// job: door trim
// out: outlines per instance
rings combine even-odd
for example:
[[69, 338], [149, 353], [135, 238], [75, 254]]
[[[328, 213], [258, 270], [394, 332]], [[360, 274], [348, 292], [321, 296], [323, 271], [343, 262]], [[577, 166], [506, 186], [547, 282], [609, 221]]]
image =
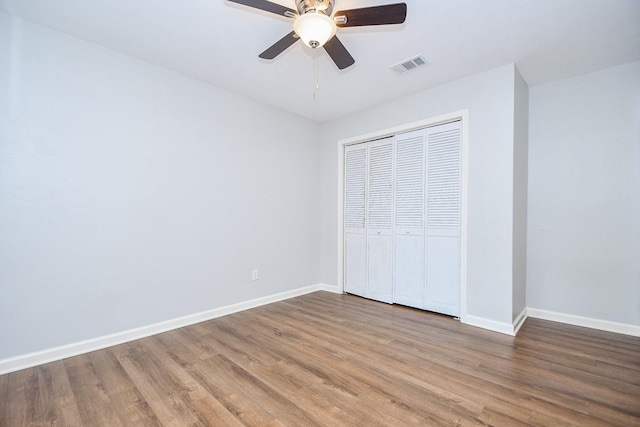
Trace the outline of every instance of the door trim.
[[464, 323], [467, 317], [467, 260], [468, 186], [468, 108], [446, 114], [381, 130], [357, 136], [339, 140], [337, 145], [338, 151], [338, 200], [337, 261], [338, 265], [337, 284], [339, 292], [344, 293], [344, 214], [344, 146], [367, 142], [376, 139], [393, 136], [398, 133], [439, 125], [459, 120], [461, 124], [461, 154], [462, 158], [461, 167], [461, 217], [460, 242], [461, 246], [460, 261], [460, 319]]

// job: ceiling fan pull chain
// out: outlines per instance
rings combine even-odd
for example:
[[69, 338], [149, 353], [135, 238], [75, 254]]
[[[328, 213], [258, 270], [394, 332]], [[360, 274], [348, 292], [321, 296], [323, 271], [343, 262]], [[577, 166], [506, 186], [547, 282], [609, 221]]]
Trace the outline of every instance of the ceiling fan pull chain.
[[315, 56], [312, 61], [313, 65], [313, 74], [312, 74], [314, 90], [313, 88], [313, 97], [314, 103], [315, 105], [317, 92], [319, 88], [319, 84], [317, 74], [317, 69], [316, 62], [317, 58]]

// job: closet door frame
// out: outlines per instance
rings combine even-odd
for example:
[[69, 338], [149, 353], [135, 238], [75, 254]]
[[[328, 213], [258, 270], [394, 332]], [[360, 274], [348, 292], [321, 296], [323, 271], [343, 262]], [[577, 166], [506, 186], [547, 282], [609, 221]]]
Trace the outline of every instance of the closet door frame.
[[468, 317], [467, 310], [467, 228], [468, 216], [467, 212], [468, 196], [468, 110], [461, 110], [455, 112], [369, 133], [355, 137], [339, 140], [337, 145], [338, 151], [338, 210], [337, 215], [338, 223], [337, 238], [338, 242], [337, 249], [337, 258], [338, 272], [337, 276], [338, 292], [344, 293], [345, 270], [344, 255], [344, 158], [345, 146], [393, 136], [400, 133], [457, 121], [460, 121], [461, 133], [461, 216], [460, 231], [460, 318], [464, 323]]

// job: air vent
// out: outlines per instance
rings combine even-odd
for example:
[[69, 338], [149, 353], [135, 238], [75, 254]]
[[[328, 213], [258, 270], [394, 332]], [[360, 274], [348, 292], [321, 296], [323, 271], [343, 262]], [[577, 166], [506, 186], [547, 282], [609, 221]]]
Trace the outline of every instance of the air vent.
[[422, 55], [420, 55], [392, 66], [391, 69], [396, 72], [401, 74], [406, 72], [429, 64]]

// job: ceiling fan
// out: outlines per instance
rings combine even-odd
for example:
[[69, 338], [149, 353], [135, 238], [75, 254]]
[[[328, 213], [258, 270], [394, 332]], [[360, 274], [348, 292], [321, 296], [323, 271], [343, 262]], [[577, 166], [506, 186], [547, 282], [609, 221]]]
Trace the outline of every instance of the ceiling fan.
[[406, 3], [400, 3], [338, 11], [332, 16], [335, 0], [295, 0], [297, 11], [266, 0], [229, 0], [229, 1], [262, 10], [294, 19], [292, 31], [263, 52], [258, 57], [265, 59], [273, 59], [300, 39], [309, 47], [314, 48], [323, 47], [336, 65], [341, 70], [353, 65], [355, 61], [335, 34], [338, 27], [372, 26], [377, 25], [400, 24], [405, 21], [407, 9]]

